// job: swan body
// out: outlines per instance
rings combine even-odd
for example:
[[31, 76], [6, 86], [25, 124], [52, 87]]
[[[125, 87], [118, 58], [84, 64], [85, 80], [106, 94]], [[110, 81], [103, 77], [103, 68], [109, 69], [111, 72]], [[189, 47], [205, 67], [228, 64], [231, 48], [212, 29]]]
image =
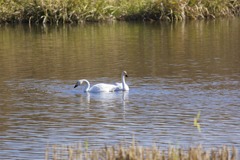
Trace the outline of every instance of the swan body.
[[128, 91], [129, 89], [129, 88], [125, 81], [125, 77], [129, 77], [128, 76], [126, 71], [123, 71], [121, 75], [122, 81], [122, 83], [118, 83], [112, 84], [101, 83], [94, 85], [91, 87], [90, 88], [90, 84], [88, 80], [84, 79], [78, 80], [75, 86], [73, 87], [76, 88], [78, 86], [83, 84], [84, 82], [86, 85], [84, 89], [84, 92], [105, 92], [122, 91]]
[[123, 71], [121, 75], [121, 77], [122, 83], [116, 83], [114, 84], [118, 87], [114, 90], [117, 91], [128, 91], [129, 89], [129, 88], [125, 81], [125, 77], [129, 77], [128, 76], [126, 71]]
[[89, 84], [88, 80], [84, 79], [80, 80], [79, 79], [74, 87], [75, 89], [78, 86], [84, 84], [82, 83], [86, 83], [86, 85], [84, 89], [84, 92], [96, 92], [94, 93], [99, 92], [113, 92], [117, 87], [116, 85], [101, 83], [94, 85], [90, 88], [90, 82]]

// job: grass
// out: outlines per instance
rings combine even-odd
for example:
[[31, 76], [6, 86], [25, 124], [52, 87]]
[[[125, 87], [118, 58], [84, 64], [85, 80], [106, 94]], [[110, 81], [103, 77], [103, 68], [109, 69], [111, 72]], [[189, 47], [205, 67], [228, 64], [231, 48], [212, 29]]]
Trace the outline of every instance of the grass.
[[66, 23], [81, 23], [87, 21], [91, 21], [98, 22], [116, 20], [135, 20], [148, 21], [159, 20], [176, 21], [188, 19], [199, 19], [223, 17], [232, 17], [240, 14], [240, 0], [167, 0], [0, 0], [0, 23], [49, 23], [53, 24]]
[[185, 150], [182, 148], [168, 147], [168, 150], [162, 150], [154, 144], [152, 147], [146, 147], [139, 146], [137, 142], [135, 142], [133, 137], [132, 143], [128, 146], [125, 144], [120, 143], [117, 147], [114, 146], [110, 147], [106, 145], [104, 148], [89, 150], [85, 147], [85, 151], [80, 144], [73, 146], [64, 146], [52, 145], [51, 150], [52, 155], [50, 155], [50, 149], [48, 146], [45, 153], [45, 160], [49, 159], [58, 160], [56, 159], [66, 160], [64, 159], [73, 160], [79, 159], [82, 160], [100, 160], [98, 159], [105, 160], [230, 160], [234, 160], [238, 159], [237, 156], [237, 149], [234, 147], [223, 146], [216, 149], [205, 150], [200, 144], [196, 147], [191, 147]]

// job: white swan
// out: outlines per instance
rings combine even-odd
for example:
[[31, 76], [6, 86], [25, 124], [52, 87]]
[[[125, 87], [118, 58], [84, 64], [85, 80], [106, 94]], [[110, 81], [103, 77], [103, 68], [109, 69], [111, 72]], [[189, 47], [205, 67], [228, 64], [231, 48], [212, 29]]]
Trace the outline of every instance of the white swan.
[[116, 85], [110, 84], [101, 83], [94, 85], [90, 88], [90, 82], [89, 84], [88, 80], [84, 79], [80, 80], [79, 79], [74, 87], [75, 88], [80, 85], [82, 85], [85, 81], [86, 85], [84, 91], [85, 92], [113, 92], [117, 87]]
[[116, 83], [114, 84], [118, 87], [114, 90], [117, 91], [128, 91], [129, 89], [129, 88], [125, 81], [125, 77], [129, 77], [128, 76], [126, 71], [123, 71], [121, 75], [122, 83]]

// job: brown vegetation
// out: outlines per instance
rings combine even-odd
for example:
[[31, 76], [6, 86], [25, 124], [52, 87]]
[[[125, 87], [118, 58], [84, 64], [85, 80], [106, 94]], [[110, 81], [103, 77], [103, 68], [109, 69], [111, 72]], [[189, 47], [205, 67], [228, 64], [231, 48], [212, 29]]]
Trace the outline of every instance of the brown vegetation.
[[138, 143], [133, 140], [131, 145], [127, 146], [126, 144], [119, 143], [121, 144], [116, 147], [108, 147], [106, 144], [105, 148], [90, 150], [85, 145], [85, 152], [80, 144], [75, 146], [62, 146], [62, 147], [55, 145], [52, 146], [52, 155], [49, 155], [51, 150], [47, 147], [45, 155], [45, 160], [50, 159], [56, 160], [59, 159], [63, 160], [65, 159], [74, 160], [78, 159], [83, 160], [100, 160], [98, 159], [105, 160], [233, 160], [237, 159], [237, 149], [234, 147], [229, 147], [223, 146], [216, 149], [205, 150], [200, 144], [196, 147], [191, 147], [185, 150], [181, 148], [169, 147], [168, 146], [168, 150], [163, 150], [155, 145], [146, 148], [138, 145]]

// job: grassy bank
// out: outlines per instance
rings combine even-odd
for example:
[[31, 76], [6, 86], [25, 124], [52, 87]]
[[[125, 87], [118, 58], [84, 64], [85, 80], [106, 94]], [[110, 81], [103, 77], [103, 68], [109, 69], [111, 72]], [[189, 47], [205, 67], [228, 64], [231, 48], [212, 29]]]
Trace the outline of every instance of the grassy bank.
[[65, 23], [78, 23], [88, 21], [97, 21], [122, 20], [160, 20], [175, 21], [189, 19], [200, 19], [222, 17], [232, 17], [238, 15], [240, 12], [239, 0], [163, 0], [93, 0], [24, 0], [0, 0], [0, 24], [5, 22], [10, 23], [50, 23], [54, 24]]
[[120, 143], [117, 147], [107, 146], [101, 149], [89, 150], [85, 148], [84, 152], [81, 145], [69, 146], [61, 146], [53, 145], [51, 148], [47, 147], [45, 155], [45, 160], [50, 159], [54, 160], [59, 159], [63, 160], [66, 159], [73, 160], [77, 159], [86, 160], [100, 160], [98, 159], [105, 160], [237, 160], [237, 149], [234, 147], [230, 147], [222, 146], [217, 149], [213, 149], [207, 150], [200, 145], [196, 147], [191, 147], [187, 149], [180, 148], [170, 147], [166, 150], [160, 150], [163, 149], [155, 145], [146, 148], [140, 146], [133, 140], [130, 145]]

